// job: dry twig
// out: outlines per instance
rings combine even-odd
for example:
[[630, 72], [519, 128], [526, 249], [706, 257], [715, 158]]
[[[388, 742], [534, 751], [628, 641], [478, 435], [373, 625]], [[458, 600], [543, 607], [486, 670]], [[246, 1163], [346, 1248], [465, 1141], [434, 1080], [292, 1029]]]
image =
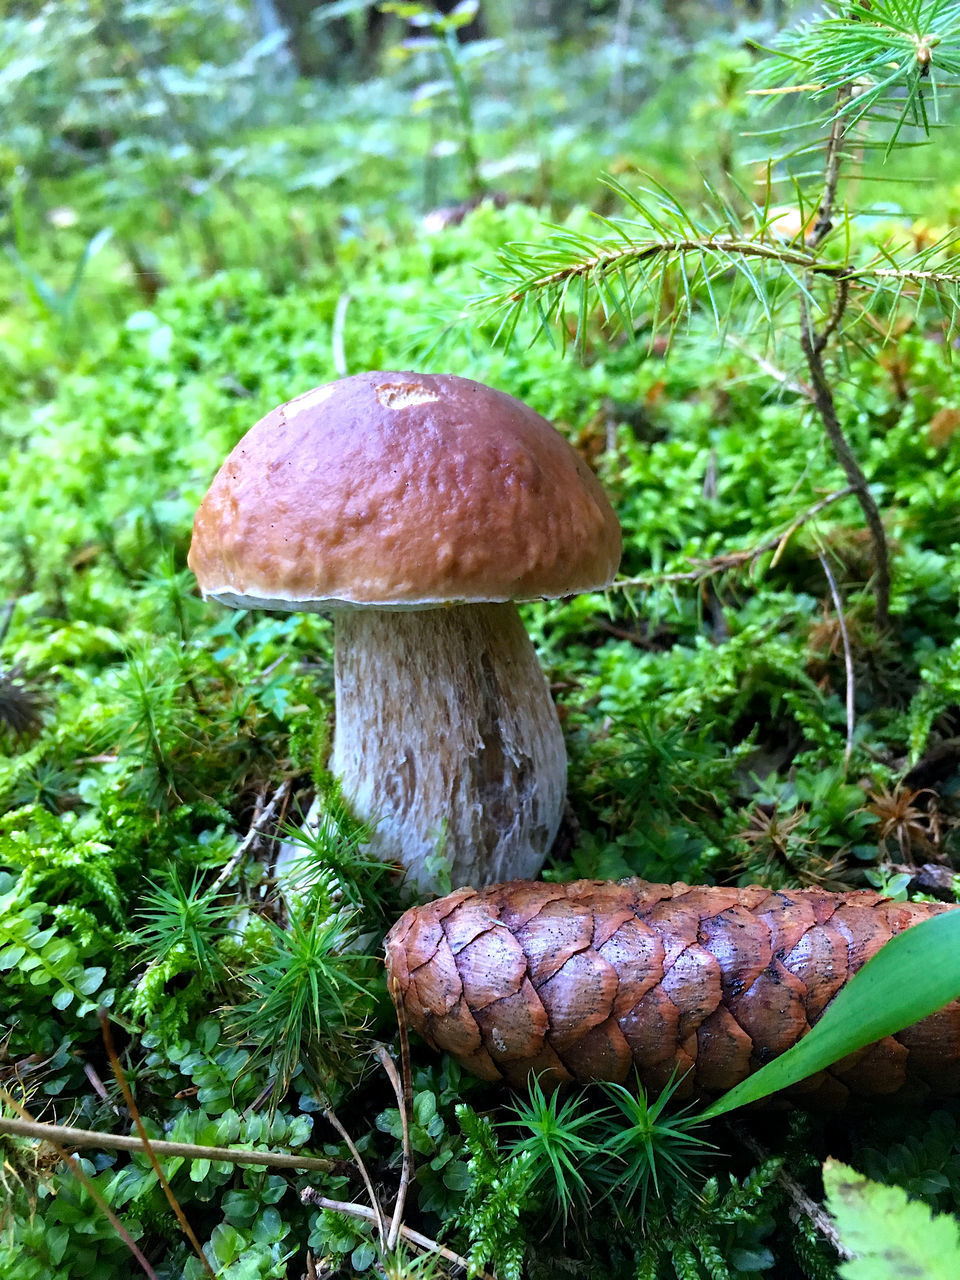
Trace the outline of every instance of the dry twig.
[[843, 605], [833, 573], [823, 552], [818, 552], [818, 556], [829, 586], [838, 621], [844, 656], [846, 679], [846, 743], [844, 757], [845, 770], [849, 765], [853, 745], [855, 725], [855, 692], [854, 673], [850, 640], [843, 609]]
[[[165, 1158], [181, 1157], [192, 1160], [203, 1160], [286, 1170], [290, 1172], [330, 1172], [338, 1162], [330, 1159], [185, 1143], [151, 1140], [151, 1147], [158, 1156]], [[143, 1144], [139, 1137], [111, 1134], [97, 1131], [38, 1122], [28, 1118], [19, 1120], [0, 1116], [0, 1132], [47, 1142], [58, 1147], [91, 1148], [142, 1152]]]
[[[830, 1243], [840, 1258], [846, 1261], [854, 1256], [843, 1243], [832, 1220], [822, 1206], [812, 1199], [795, 1178], [782, 1167], [776, 1178], [786, 1192], [798, 1215], [808, 1218], [820, 1235]], [[754, 1137], [739, 1126], [727, 1125], [734, 1135], [750, 1152], [757, 1160], [766, 1161], [771, 1155]]]
[[383, 1212], [378, 1200], [367, 1168], [357, 1148], [332, 1108], [324, 1108], [322, 1113], [325, 1118], [338, 1133], [346, 1144], [362, 1179], [372, 1206], [372, 1218], [376, 1223], [379, 1240], [382, 1248], [387, 1244], [387, 1232]]
[[696, 567], [691, 570], [655, 575], [644, 575], [616, 580], [606, 590], [638, 588], [650, 589], [673, 582], [698, 582], [709, 576], [739, 568], [756, 560], [768, 551], [776, 552], [770, 566], [776, 566], [787, 544], [797, 530], [827, 507], [838, 501], [855, 493], [855, 487], [851, 484], [826, 496], [796, 517], [786, 531], [745, 550], [720, 554], [707, 560], [693, 562]]
[[216, 1275], [162, 1170], [143, 1123], [114, 1045], [108, 1015], [102, 1007], [98, 1012], [101, 1032], [112, 1070], [123, 1095], [126, 1106], [139, 1134], [143, 1149], [147, 1155], [166, 1198], [191, 1246], [211, 1280], [216, 1280]]
[[[371, 1222], [375, 1221], [373, 1211], [362, 1205], [329, 1199], [322, 1196], [312, 1188], [307, 1187], [301, 1193], [301, 1199], [303, 1203], [313, 1204], [320, 1208], [364, 1219]], [[470, 1265], [467, 1259], [435, 1241], [429, 1237], [402, 1224], [399, 1229], [399, 1235], [422, 1250], [435, 1253], [467, 1272]], [[482, 1280], [496, 1280], [496, 1277], [485, 1271], [476, 1271], [472, 1274]]]
[[394, 979], [389, 985], [391, 998], [397, 1013], [401, 1059], [402, 1083], [397, 1074], [396, 1068], [385, 1049], [381, 1045], [377, 1050], [379, 1058], [395, 1092], [401, 1117], [403, 1158], [400, 1183], [389, 1238], [390, 1247], [395, 1246], [408, 1188], [413, 1175], [413, 1149], [410, 1134], [410, 1126], [413, 1104], [412, 1075], [409, 1047], [409, 1041], [405, 1010], [400, 996], [398, 983]]
[[267, 805], [255, 816], [246, 836], [221, 871], [211, 887], [210, 894], [214, 895], [220, 891], [249, 852], [280, 806], [285, 809], [289, 796], [290, 784], [289, 780], [284, 780], [276, 790]]

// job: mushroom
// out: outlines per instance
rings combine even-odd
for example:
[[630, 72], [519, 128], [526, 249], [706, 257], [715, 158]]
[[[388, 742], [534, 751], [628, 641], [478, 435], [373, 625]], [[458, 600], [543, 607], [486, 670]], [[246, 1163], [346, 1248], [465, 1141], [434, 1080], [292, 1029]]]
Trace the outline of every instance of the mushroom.
[[372, 824], [371, 851], [399, 865], [419, 893], [438, 890], [436, 853], [443, 853], [454, 886], [532, 877], [539, 871], [559, 826], [567, 784], [563, 735], [544, 675], [514, 602], [603, 588], [617, 572], [621, 543], [618, 521], [598, 481], [582, 459], [545, 419], [511, 396], [455, 375], [367, 372], [316, 388], [271, 411], [248, 432], [225, 461], [197, 512], [189, 561], [204, 596], [233, 607], [333, 612], [335, 623], [335, 730], [331, 766], [356, 814]]

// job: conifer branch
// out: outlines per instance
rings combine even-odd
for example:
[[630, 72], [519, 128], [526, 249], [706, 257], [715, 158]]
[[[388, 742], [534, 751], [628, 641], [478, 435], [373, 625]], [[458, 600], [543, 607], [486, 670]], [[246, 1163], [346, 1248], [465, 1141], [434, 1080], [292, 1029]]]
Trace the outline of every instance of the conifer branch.
[[500, 260], [514, 276], [492, 276], [510, 286], [500, 293], [490, 294], [476, 300], [478, 305], [504, 306], [524, 302], [549, 291], [564, 289], [577, 279], [603, 280], [656, 258], [675, 259], [689, 254], [716, 255], [724, 271], [729, 266], [728, 257], [764, 260], [785, 268], [796, 267], [822, 278], [867, 286], [874, 282], [886, 280], [949, 287], [960, 287], [960, 260], [950, 263], [948, 269], [926, 269], [868, 264], [861, 266], [827, 261], [800, 249], [765, 244], [761, 240], [723, 236], [705, 236], [701, 238], [676, 238], [657, 240], [629, 240], [616, 246], [603, 244], [581, 257], [574, 256], [550, 270], [537, 270], [556, 258], [556, 244], [523, 245], [523, 255], [505, 250]]
[[840, 86], [837, 95], [836, 109], [833, 116], [826, 154], [825, 184], [814, 227], [808, 239], [809, 246], [815, 249], [833, 227], [833, 214], [839, 177], [842, 150], [848, 126], [848, 121], [844, 109], [852, 94], [852, 87], [848, 83]]

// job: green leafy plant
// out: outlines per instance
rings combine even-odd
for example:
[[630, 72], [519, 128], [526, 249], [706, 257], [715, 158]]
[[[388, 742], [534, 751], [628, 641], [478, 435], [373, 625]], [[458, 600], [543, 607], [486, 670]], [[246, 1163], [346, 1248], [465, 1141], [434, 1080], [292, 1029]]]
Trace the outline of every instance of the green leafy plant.
[[909, 1200], [902, 1189], [872, 1182], [837, 1160], [827, 1160], [823, 1172], [827, 1206], [835, 1220], [841, 1241], [850, 1259], [842, 1263], [838, 1272], [844, 1280], [897, 1280], [906, 1275], [913, 1274], [935, 1280], [950, 1280], [960, 1265], [960, 1222], [947, 1215], [934, 1215], [925, 1205]]
[[421, 109], [451, 91], [455, 102], [460, 135], [460, 147], [471, 195], [478, 196], [485, 190], [480, 164], [470, 85], [467, 78], [467, 66], [481, 57], [487, 57], [500, 47], [500, 41], [473, 42], [464, 48], [456, 33], [476, 19], [479, 8], [478, 0], [461, 0], [448, 12], [439, 11], [429, 4], [402, 0], [391, 0], [376, 7], [382, 12], [395, 15], [428, 34], [402, 43], [393, 50], [394, 57], [407, 57], [418, 52], [436, 53], [450, 80], [429, 82], [420, 86], [416, 99], [416, 108]]
[[164, 881], [150, 884], [143, 894], [138, 914], [139, 924], [131, 938], [131, 943], [139, 947], [148, 963], [156, 964], [165, 959], [175, 949], [183, 949], [189, 965], [211, 982], [223, 974], [224, 962], [217, 945], [226, 936], [230, 920], [236, 915], [236, 908], [212, 891], [204, 888], [200, 874], [195, 869], [190, 886], [184, 885], [174, 869], [169, 869]]
[[584, 1133], [597, 1121], [599, 1111], [584, 1111], [581, 1099], [574, 1095], [561, 1100], [558, 1092], [545, 1093], [537, 1078], [532, 1076], [528, 1088], [528, 1099], [518, 1099], [513, 1105], [513, 1115], [508, 1123], [520, 1133], [509, 1145], [507, 1155], [515, 1157], [525, 1154], [527, 1190], [530, 1195], [546, 1195], [550, 1202], [555, 1202], [565, 1222], [575, 1203], [584, 1204], [589, 1197], [589, 1189], [581, 1168], [585, 1158], [597, 1153], [596, 1143]]

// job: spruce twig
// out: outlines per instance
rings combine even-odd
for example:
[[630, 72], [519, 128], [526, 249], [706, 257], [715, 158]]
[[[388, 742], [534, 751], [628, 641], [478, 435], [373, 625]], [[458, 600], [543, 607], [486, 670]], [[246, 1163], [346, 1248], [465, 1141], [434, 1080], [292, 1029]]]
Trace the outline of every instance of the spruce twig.
[[[514, 278], [495, 277], [510, 284], [502, 293], [492, 293], [476, 300], [477, 307], [498, 309], [538, 299], [542, 294], [554, 291], [563, 298], [572, 283], [580, 278], [596, 285], [618, 277], [622, 272], [660, 258], [671, 261], [690, 255], [716, 257], [721, 269], [726, 270], [733, 259], [766, 261], [785, 268], [798, 268], [825, 279], [842, 280], [866, 287], [883, 281], [947, 287], [960, 287], [960, 270], [888, 265], [877, 265], [890, 260], [882, 256], [862, 266], [828, 261], [802, 249], [765, 244], [762, 240], [721, 234], [700, 236], [632, 239], [623, 234], [618, 242], [593, 242], [593, 252], [570, 256], [569, 260], [548, 270], [546, 265], [556, 246], [523, 246], [530, 251], [522, 263], [504, 254], [500, 259], [507, 268], [514, 271]], [[933, 257], [929, 251], [920, 256], [922, 261]], [[524, 273], [520, 269], [523, 264], [529, 269]]]

